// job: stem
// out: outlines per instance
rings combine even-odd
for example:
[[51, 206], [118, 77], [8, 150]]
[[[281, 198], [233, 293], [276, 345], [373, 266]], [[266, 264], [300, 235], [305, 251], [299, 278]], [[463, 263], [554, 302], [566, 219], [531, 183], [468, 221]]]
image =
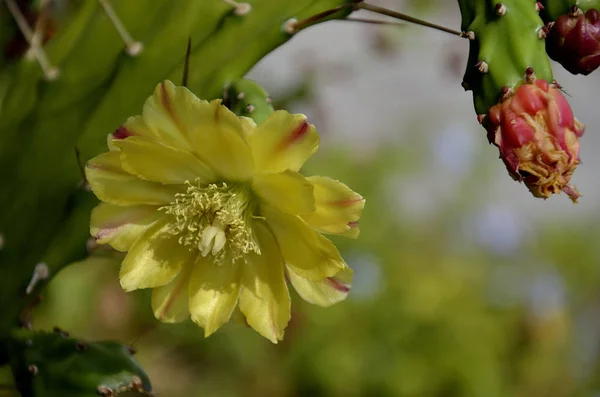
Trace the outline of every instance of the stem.
[[[469, 38], [466, 33], [455, 30], [429, 22], [398, 12], [374, 5], [373, 5], [360, 0], [354, 3], [345, 4], [322, 12], [299, 21], [295, 21], [290, 27], [290, 33], [295, 33], [315, 23], [320, 22], [343, 10], [350, 9], [354, 11], [362, 9], [411, 23], [431, 28], [465, 38]], [[393, 24], [393, 23], [360, 18], [343, 18], [339, 20], [355, 21], [360, 22], [374, 24]]]
[[343, 18], [338, 20], [343, 21], [351, 21], [365, 23], [370, 24], [385, 25], [401, 27], [406, 27], [407, 25], [403, 23], [394, 22], [377, 20], [370, 19], [364, 18], [359, 18], [355, 17], [353, 18]]
[[439, 25], [416, 18], [410, 16], [405, 14], [374, 5], [365, 2], [361, 2], [354, 5], [354, 9], [362, 9], [377, 13], [383, 15], [402, 20], [408, 22], [431, 28], [455, 35], [457, 36], [466, 38], [467, 37], [465, 33], [458, 31]]

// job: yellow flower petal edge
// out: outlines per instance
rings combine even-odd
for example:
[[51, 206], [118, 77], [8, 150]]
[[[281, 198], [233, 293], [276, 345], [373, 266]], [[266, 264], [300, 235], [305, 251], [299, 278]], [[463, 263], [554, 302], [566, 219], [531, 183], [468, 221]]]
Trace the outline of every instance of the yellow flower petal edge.
[[324, 279], [320, 281], [311, 281], [300, 276], [288, 267], [287, 274], [289, 279], [294, 288], [303, 299], [308, 302], [314, 304], [324, 307], [328, 307], [345, 299], [350, 291], [353, 275], [352, 269], [346, 267], [333, 276]]
[[358, 237], [359, 233], [359, 220], [362, 214], [365, 202], [364, 198], [344, 184], [336, 180], [330, 178], [319, 176], [315, 176], [306, 178], [314, 185], [314, 194], [316, 206], [316, 210], [302, 216], [306, 222], [321, 233], [344, 235], [354, 238]]
[[298, 171], [302, 166], [318, 149], [319, 137], [314, 126], [308, 123], [305, 116], [301, 114], [290, 114], [284, 111], [275, 111], [260, 125], [256, 128], [250, 139], [250, 144], [257, 168], [263, 172], [281, 172], [287, 169]]
[[152, 306], [155, 317], [161, 322], [174, 323], [190, 319], [204, 329], [205, 336], [209, 336], [230, 321], [234, 312], [260, 334], [274, 343], [282, 340], [291, 315], [291, 304], [288, 283], [308, 302], [327, 307], [346, 298], [350, 290], [352, 271], [346, 264], [334, 244], [320, 233], [335, 234], [356, 237], [365, 199], [340, 182], [319, 176], [305, 178], [300, 172], [302, 165], [317, 150], [319, 139], [315, 127], [307, 122], [305, 115], [276, 111], [259, 126], [250, 119], [236, 116], [217, 99], [210, 102], [199, 99], [187, 89], [167, 81], [159, 83], [139, 114], [128, 118], [124, 124], [108, 135], [108, 151], [90, 160], [85, 168], [91, 189], [101, 201], [91, 214], [90, 231], [99, 244], [109, 244], [118, 250], [127, 252], [119, 276], [122, 287], [127, 291], [152, 287]]
[[155, 222], [159, 219], [161, 215], [155, 206], [118, 206], [101, 202], [91, 213], [90, 230], [97, 243], [102, 244], [108, 244], [118, 251], [128, 251], [136, 240]]

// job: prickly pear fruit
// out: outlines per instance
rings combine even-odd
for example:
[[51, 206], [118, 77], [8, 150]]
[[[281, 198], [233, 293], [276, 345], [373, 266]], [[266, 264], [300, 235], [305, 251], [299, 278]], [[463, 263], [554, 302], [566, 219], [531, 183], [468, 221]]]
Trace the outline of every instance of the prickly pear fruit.
[[55, 333], [38, 332], [21, 329], [12, 332], [7, 344], [10, 358], [10, 363], [17, 387], [23, 397], [88, 397], [129, 395], [152, 396], [149, 379], [134, 359], [129, 348], [116, 341], [84, 342], [68, 336], [66, 332], [57, 329]]
[[227, 85], [224, 94], [224, 104], [231, 110], [238, 115], [252, 118], [258, 124], [262, 123], [274, 110], [269, 96], [265, 90], [253, 80], [247, 79], [238, 79]]
[[489, 141], [499, 148], [501, 157], [513, 178], [526, 184], [534, 196], [546, 198], [563, 190], [575, 201], [579, 195], [568, 183], [579, 160], [579, 145], [577, 140], [583, 133], [583, 126], [575, 120], [568, 104], [558, 89], [550, 85], [553, 79], [550, 61], [545, 51], [544, 39], [547, 33], [543, 22], [538, 14], [542, 7], [534, 2], [518, 0], [504, 0], [500, 2], [490, 2], [486, 0], [459, 0], [463, 19], [462, 28], [470, 39], [469, 61], [463, 83], [465, 89], [472, 90], [475, 107], [479, 121], [487, 128]]
[[600, 13], [595, 9], [590, 9], [586, 12], [576, 7], [571, 12], [562, 15], [554, 22], [549, 24], [550, 32], [546, 41], [546, 49], [550, 57], [559, 63], [572, 74], [579, 74], [588, 75], [600, 66]]
[[574, 118], [570, 107], [560, 90], [543, 80], [537, 81], [519, 86], [513, 95], [491, 108], [484, 122], [490, 142], [499, 147], [500, 155], [513, 179], [524, 182], [535, 197], [546, 198], [563, 190], [575, 203], [580, 195], [575, 188], [568, 184], [575, 169], [579, 162], [579, 144], [578, 139], [584, 132], [583, 126]]

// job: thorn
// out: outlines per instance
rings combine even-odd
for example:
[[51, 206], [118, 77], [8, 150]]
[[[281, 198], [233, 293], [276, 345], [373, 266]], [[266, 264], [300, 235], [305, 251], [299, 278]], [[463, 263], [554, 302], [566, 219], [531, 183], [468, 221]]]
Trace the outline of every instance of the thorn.
[[97, 387], [97, 390], [100, 395], [106, 397], [110, 397], [115, 396], [115, 394], [113, 390], [109, 387], [104, 385], [101, 385]]
[[505, 86], [501, 88], [502, 97], [501, 100], [503, 101], [514, 95], [514, 91], [513, 88], [506, 86]]
[[463, 37], [465, 37], [472, 41], [473, 40], [475, 40], [475, 32], [471, 31], [465, 31], [467, 32], [462, 32]]
[[125, 50], [127, 54], [133, 57], [139, 55], [143, 50], [143, 43], [138, 41], [134, 40], [127, 30], [124, 25], [115, 12], [109, 0], [98, 0], [104, 11], [111, 22], [117, 31], [126, 46]]
[[82, 352], [86, 350], [87, 348], [87, 344], [85, 342], [81, 341], [77, 341], [75, 346], [77, 351]]
[[245, 110], [247, 113], [251, 113], [255, 110], [255, 106], [250, 104], [248, 104], [245, 109]]
[[183, 73], [182, 80], [182, 86], [187, 87], [188, 77], [189, 71], [189, 67], [191, 52], [191, 36], [189, 36], [188, 39], [185, 56]]
[[130, 346], [126, 346], [127, 350], [130, 355], [134, 355], [138, 352], [137, 351], [134, 347], [129, 345]]
[[534, 70], [532, 67], [528, 67], [525, 72], [525, 82], [530, 83], [531, 83], [535, 82], [536, 78], [535, 73], [534, 75]]
[[137, 390], [143, 389], [143, 383], [141, 379], [137, 376], [132, 376], [131, 382], [130, 383], [130, 387]]
[[36, 58], [47, 81], [54, 81], [59, 77], [60, 73], [59, 69], [51, 65], [41, 45], [40, 40], [38, 40], [28, 23], [25, 17], [20, 10], [15, 0], [4, 0], [8, 9], [30, 47], [29, 52], [32, 56]]
[[25, 345], [29, 347], [33, 346], [33, 340], [29, 339], [28, 338], [25, 342]]
[[560, 90], [564, 87], [555, 79], [552, 81], [552, 85], [556, 88]]
[[4, 234], [0, 233], [0, 250], [2, 250], [5, 244], [5, 239]]
[[461, 85], [465, 91], [467, 91], [471, 90], [471, 88], [469, 84], [465, 81], [464, 80], [461, 84]]
[[268, 104], [272, 104], [272, 100], [271, 97], [267, 97], [265, 100], [266, 103]]
[[283, 32], [291, 35], [297, 32], [297, 28], [298, 20], [295, 18], [289, 18], [282, 26], [282, 30]]
[[501, 3], [496, 3], [495, 8], [496, 13], [498, 16], [502, 16], [505, 15], [507, 10], [505, 5]]
[[34, 376], [37, 376], [39, 373], [39, 369], [35, 364], [34, 366], [33, 364], [28, 366], [28, 372]]
[[225, 3], [234, 8], [234, 14], [237, 16], [243, 16], [247, 14], [252, 10], [252, 6], [248, 3], [238, 3], [237, 1], [231, 0], [223, 0]]
[[571, 16], [576, 17], [584, 13], [582, 11], [577, 5], [575, 5], [571, 7], [570, 12]]
[[488, 73], [489, 69], [489, 65], [486, 62], [482, 61], [478, 61], [474, 66], [482, 73]]
[[544, 7], [542, 3], [540, 2], [536, 2], [535, 8], [537, 12], [541, 12], [539, 11], [544, 10]]
[[477, 121], [480, 123], [478, 124], [483, 124], [485, 120], [485, 118], [488, 116], [485, 114], [481, 114], [477, 115]]
[[26, 294], [29, 295], [32, 293], [35, 287], [40, 281], [45, 280], [49, 277], [49, 269], [46, 263], [40, 262], [35, 266], [33, 274], [31, 279], [26, 289]]
[[240, 92], [239, 94], [238, 92], [237, 99], [239, 100], [243, 100], [245, 96], [245, 93], [244, 92]]
[[547, 26], [544, 26], [537, 30], [538, 38], [541, 39], [545, 39], [549, 33], [549, 28], [548, 30]]

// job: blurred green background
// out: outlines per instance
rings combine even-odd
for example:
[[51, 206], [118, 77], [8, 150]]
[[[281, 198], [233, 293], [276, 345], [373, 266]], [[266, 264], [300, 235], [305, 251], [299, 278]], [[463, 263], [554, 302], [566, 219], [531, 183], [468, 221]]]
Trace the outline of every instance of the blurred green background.
[[[86, 339], [117, 339], [134, 346], [158, 396], [257, 396], [542, 397], [599, 396], [600, 392], [600, 260], [597, 171], [600, 163], [592, 154], [600, 144], [592, 134], [600, 125], [597, 107], [586, 85], [599, 83], [596, 76], [574, 78], [557, 70], [557, 76], [570, 94], [575, 113], [589, 127], [582, 141], [583, 163], [574, 179], [584, 197], [575, 207], [563, 195], [544, 201], [531, 198], [525, 187], [512, 182], [475, 119], [469, 95], [459, 86], [468, 46], [459, 39], [416, 27], [398, 29], [334, 21], [307, 30], [260, 62], [249, 74], [271, 92], [276, 106], [307, 114], [323, 136], [320, 150], [305, 168], [305, 173], [337, 177], [367, 198], [358, 240], [333, 239], [356, 274], [349, 300], [325, 310], [305, 303], [294, 294], [293, 315], [283, 343], [274, 345], [243, 325], [229, 324], [207, 340], [194, 324], [168, 325], [156, 323], [151, 311], [148, 291], [125, 294], [117, 282], [119, 258], [108, 252], [67, 267], [52, 279], [34, 316], [34, 328], [51, 330], [55, 325]], [[376, 3], [455, 27], [459, 26], [459, 12], [453, 1], [381, 1]], [[4, 370], [0, 383], [9, 383], [10, 375]]]

